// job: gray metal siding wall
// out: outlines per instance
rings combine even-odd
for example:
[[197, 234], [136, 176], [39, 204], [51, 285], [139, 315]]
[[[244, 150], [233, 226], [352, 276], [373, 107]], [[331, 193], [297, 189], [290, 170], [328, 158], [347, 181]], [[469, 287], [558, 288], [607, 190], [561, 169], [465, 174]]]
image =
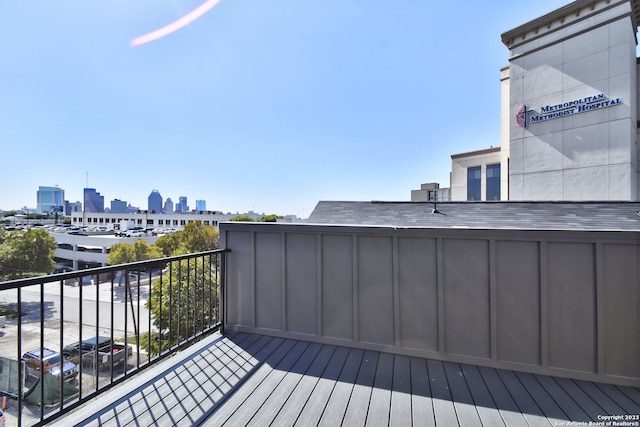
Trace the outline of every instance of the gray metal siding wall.
[[234, 223], [221, 225], [222, 246], [231, 250], [227, 266], [226, 328], [393, 352], [496, 367], [640, 386], [640, 283], [640, 233], [497, 230], [408, 229], [364, 227]]

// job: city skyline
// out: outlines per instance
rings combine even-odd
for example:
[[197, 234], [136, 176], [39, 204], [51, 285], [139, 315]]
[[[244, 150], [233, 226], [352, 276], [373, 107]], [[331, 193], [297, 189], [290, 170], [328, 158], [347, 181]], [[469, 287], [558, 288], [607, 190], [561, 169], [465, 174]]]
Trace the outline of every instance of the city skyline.
[[502, 1], [489, 4], [468, 1], [446, 4], [410, 1], [392, 5], [385, 3], [275, 1], [267, 3], [222, 1], [190, 25], [153, 42], [132, 48], [133, 39], [172, 22], [203, 4], [201, 0], [179, 2], [117, 1], [101, 4], [76, 1], [41, 4], [37, 10], [25, 2], [0, 3], [0, 43], [7, 66], [0, 69], [4, 90], [0, 103], [0, 138], [6, 151], [0, 177], [3, 184], [0, 208], [6, 210], [35, 206], [34, 194], [39, 185], [61, 186], [70, 202], [83, 200], [82, 188], [95, 188], [107, 196], [144, 206], [150, 182], [164, 193], [207, 201], [207, 209], [223, 211], [258, 211], [307, 217], [320, 200], [410, 200], [410, 192], [426, 181], [448, 186], [452, 155], [500, 144], [500, 68], [508, 64], [508, 51], [500, 41], [500, 33], [522, 24], [523, 16], [539, 16], [564, 5], [564, 0], [544, 0], [527, 4]]
[[[36, 209], [32, 206], [22, 206], [18, 208], [1, 210], [13, 210], [24, 209], [41, 213], [49, 213], [55, 206], [63, 208], [67, 205], [81, 204], [83, 210], [90, 212], [98, 212], [92, 208], [88, 210], [86, 208], [88, 200], [90, 205], [95, 198], [99, 199], [103, 207], [102, 212], [114, 211], [114, 205], [114, 204], [120, 208], [124, 206], [125, 210], [117, 209], [115, 211], [127, 212], [126, 209], [134, 209], [154, 211], [159, 213], [166, 212], [166, 206], [174, 206], [173, 200], [170, 196], [164, 198], [158, 189], [151, 190], [148, 196], [146, 205], [132, 203], [127, 200], [123, 200], [117, 197], [112, 198], [100, 193], [96, 188], [85, 187], [83, 190], [84, 195], [83, 200], [70, 200], [63, 196], [66, 190], [59, 186], [47, 186], [41, 185], [36, 192]], [[203, 199], [197, 199], [195, 202], [195, 208], [191, 209], [188, 203], [188, 197], [184, 196], [177, 197], [180, 210], [183, 212], [200, 211], [204, 211], [208, 210], [206, 206], [207, 201]], [[56, 197], [57, 203], [51, 200]], [[170, 212], [175, 212], [172, 208]]]

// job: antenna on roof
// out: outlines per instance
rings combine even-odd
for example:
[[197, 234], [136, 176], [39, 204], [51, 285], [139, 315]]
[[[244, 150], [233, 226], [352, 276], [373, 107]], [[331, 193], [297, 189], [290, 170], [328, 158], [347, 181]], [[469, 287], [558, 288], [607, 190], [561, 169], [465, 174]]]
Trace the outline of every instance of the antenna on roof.
[[432, 212], [432, 214], [438, 214], [440, 213], [437, 208], [437, 192], [434, 192], [434, 196], [433, 200], [434, 202]]

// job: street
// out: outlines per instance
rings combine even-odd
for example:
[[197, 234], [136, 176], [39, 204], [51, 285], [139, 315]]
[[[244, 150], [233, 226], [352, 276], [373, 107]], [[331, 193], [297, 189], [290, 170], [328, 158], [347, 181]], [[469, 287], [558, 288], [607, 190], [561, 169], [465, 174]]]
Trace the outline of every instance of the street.
[[[138, 326], [140, 333], [148, 332], [149, 328], [149, 313], [145, 306], [148, 293], [148, 285], [143, 285], [139, 287], [140, 301], [138, 305], [138, 288], [134, 281], [131, 286], [131, 294], [126, 293], [126, 286], [114, 285], [113, 296], [110, 282], [95, 285], [87, 284], [80, 286], [75, 286], [71, 284], [63, 284], [64, 297], [61, 298], [60, 282], [44, 284], [43, 310], [45, 331], [50, 328], [59, 332], [61, 316], [63, 320], [65, 341], [78, 340], [80, 324], [85, 331], [93, 330], [89, 335], [93, 334], [96, 329], [102, 334], [110, 335], [112, 319], [115, 338], [124, 336], [126, 323], [127, 335], [133, 334]], [[22, 288], [21, 292], [23, 324], [23, 330], [28, 329], [29, 324], [36, 323], [39, 329], [40, 317], [41, 286], [35, 286]], [[17, 303], [18, 296], [16, 290], [0, 291], [0, 302], [9, 305]], [[113, 298], [113, 317], [111, 316], [112, 298]], [[57, 337], [50, 341], [57, 343]], [[4, 349], [0, 349], [0, 355], [3, 355]], [[88, 334], [83, 332], [83, 336]]]

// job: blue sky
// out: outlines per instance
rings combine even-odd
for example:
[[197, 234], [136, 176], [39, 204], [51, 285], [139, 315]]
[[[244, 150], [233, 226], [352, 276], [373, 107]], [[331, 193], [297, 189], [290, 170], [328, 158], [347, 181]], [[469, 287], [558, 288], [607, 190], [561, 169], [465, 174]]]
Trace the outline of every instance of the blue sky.
[[425, 0], [380, 1], [376, 0], [223, 0], [196, 21], [165, 37], [134, 48], [130, 44], [135, 38], [169, 24], [203, 4], [204, 0], [19, 1], [0, 1], [0, 142], [2, 149], [0, 173], [0, 210], [35, 206], [38, 186], [61, 186], [68, 201], [80, 201], [86, 184], [105, 196], [105, 207], [116, 197], [144, 209], [153, 188], [175, 201], [186, 195], [192, 209], [196, 199], [205, 199], [209, 210], [287, 214], [307, 217], [319, 200], [410, 200], [410, 192], [426, 181], [448, 186], [452, 154], [500, 145], [500, 68], [508, 64], [508, 50], [500, 41], [500, 34], [567, 4], [567, 0], [437, 2]]

